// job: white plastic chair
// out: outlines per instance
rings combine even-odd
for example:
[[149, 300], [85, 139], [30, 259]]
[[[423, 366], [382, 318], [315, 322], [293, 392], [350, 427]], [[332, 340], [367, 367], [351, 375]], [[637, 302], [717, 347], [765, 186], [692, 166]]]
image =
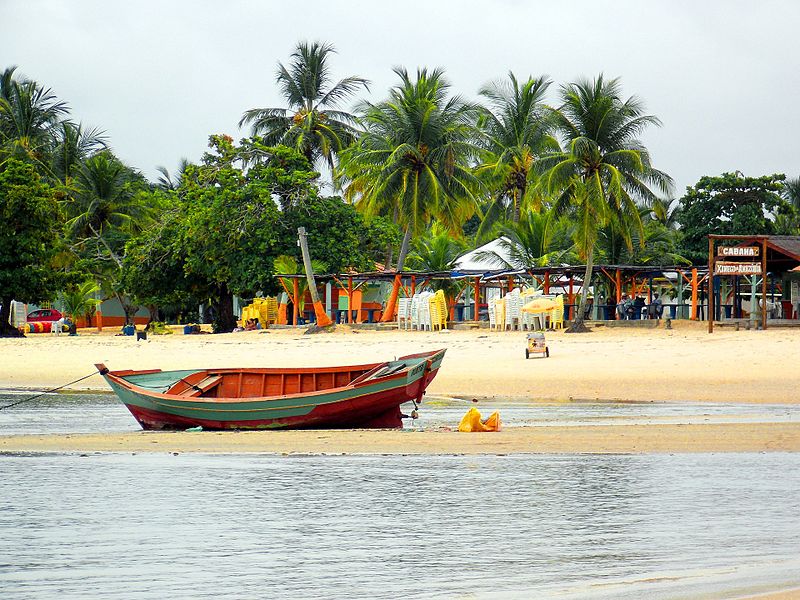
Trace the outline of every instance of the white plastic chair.
[[407, 330], [412, 328], [411, 318], [412, 298], [400, 298], [398, 301], [398, 310], [397, 315], [398, 329], [405, 329]]
[[504, 296], [505, 304], [505, 328], [513, 330], [515, 329], [521, 329], [521, 301], [519, 288], [516, 288]]
[[430, 298], [434, 295], [428, 292], [422, 292], [420, 295], [418, 309], [418, 329], [422, 331], [427, 331], [432, 329], [432, 324], [430, 308]]

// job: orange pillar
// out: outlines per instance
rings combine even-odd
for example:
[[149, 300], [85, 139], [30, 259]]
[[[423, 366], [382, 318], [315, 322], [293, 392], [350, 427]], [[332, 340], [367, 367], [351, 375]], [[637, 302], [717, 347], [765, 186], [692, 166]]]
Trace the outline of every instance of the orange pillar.
[[97, 332], [102, 332], [103, 326], [102, 316], [102, 312], [100, 309], [100, 305], [98, 305], [97, 308], [95, 316], [96, 316], [96, 320]]
[[348, 298], [347, 311], [347, 323], [350, 324], [352, 323], [352, 306], [353, 290], [353, 286], [352, 275], [348, 279], [348, 289], [347, 294]]
[[514, 280], [513, 276], [509, 275], [507, 278], [508, 284], [508, 292], [511, 292], [514, 288]]
[[550, 274], [549, 270], [544, 272], [544, 293], [545, 295], [549, 295], [550, 291]]
[[293, 322], [294, 326], [298, 326], [299, 314], [299, 282], [297, 278], [294, 278], [293, 281]]
[[415, 275], [411, 275], [411, 296], [415, 295], [416, 291], [416, 279]]
[[691, 286], [692, 290], [691, 303], [691, 309], [690, 320], [697, 320], [698, 294], [698, 273], [696, 268], [693, 268], [692, 271]]
[[398, 295], [401, 285], [401, 275], [396, 273], [394, 280], [392, 290], [386, 306], [385, 311], [381, 319], [381, 322], [390, 322], [394, 320]]

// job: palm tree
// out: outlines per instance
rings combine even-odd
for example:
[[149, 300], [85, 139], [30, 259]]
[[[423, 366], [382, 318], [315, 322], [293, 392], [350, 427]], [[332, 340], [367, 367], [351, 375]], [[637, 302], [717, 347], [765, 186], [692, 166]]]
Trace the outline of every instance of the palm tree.
[[572, 241], [574, 226], [569, 220], [559, 216], [555, 209], [550, 208], [538, 213], [531, 212], [523, 215], [517, 223], [510, 222], [496, 229], [496, 233], [499, 237], [498, 245], [502, 250], [502, 254], [496, 251], [480, 252], [477, 257], [496, 263], [497, 268], [518, 269], [556, 265], [569, 260], [574, 249], [574, 245]]
[[178, 167], [174, 174], [171, 174], [167, 168], [163, 166], [157, 166], [156, 169], [160, 175], [155, 185], [159, 188], [165, 191], [177, 191], [183, 180], [186, 169], [191, 164], [187, 158], [184, 157], [180, 159]]
[[52, 91], [31, 80], [17, 78], [14, 73], [17, 67], [11, 67], [4, 70], [0, 76], [0, 165], [4, 160], [3, 155], [21, 157], [36, 164], [43, 172], [48, 172], [47, 163], [49, 152], [53, 144], [54, 130], [69, 110], [65, 102], [59, 101]]
[[134, 173], [108, 151], [104, 151], [84, 161], [76, 178], [77, 193], [67, 210], [71, 216], [67, 223], [68, 232], [80, 243], [91, 239], [105, 248], [107, 255], [103, 258], [113, 260], [121, 269], [122, 265], [121, 250], [111, 247], [116, 232], [130, 232], [141, 228], [145, 225], [144, 221], [149, 214], [149, 208], [138, 202], [132, 185], [135, 178]]
[[61, 299], [65, 312], [74, 319], [81, 317], [88, 319], [95, 313], [97, 306], [102, 302], [95, 297], [99, 287], [94, 281], [88, 280], [65, 290], [61, 295]]
[[[458, 96], [448, 97], [450, 86], [441, 69], [419, 69], [413, 81], [404, 68], [394, 68], [401, 82], [390, 90], [388, 99], [378, 104], [363, 103], [360, 109], [365, 130], [357, 143], [342, 154], [342, 168], [339, 174], [348, 181], [344, 195], [366, 213], [388, 215], [403, 227], [404, 235], [396, 270], [402, 271], [411, 237], [423, 231], [434, 217], [451, 231], [458, 234], [463, 223], [477, 210], [475, 192], [481, 185], [472, 171], [470, 162], [478, 150], [474, 143], [474, 121], [478, 109]], [[392, 319], [401, 281], [397, 275], [383, 318], [386, 322]]]
[[[451, 271], [455, 266], [457, 260], [467, 249], [466, 241], [453, 237], [452, 233], [438, 223], [434, 223], [430, 230], [423, 236], [417, 239], [408, 257], [409, 266], [413, 269], [429, 272], [440, 272]], [[430, 288], [434, 291], [443, 290], [449, 302], [459, 294], [464, 288], [464, 281], [449, 279], [435, 279], [431, 281]]]
[[548, 109], [544, 103], [544, 97], [551, 82], [546, 76], [535, 79], [530, 77], [523, 83], [519, 82], [513, 72], [509, 72], [509, 81], [498, 81], [480, 88], [479, 94], [488, 100], [489, 106], [481, 110], [479, 126], [484, 136], [482, 145], [487, 152], [477, 171], [489, 184], [490, 189], [495, 190], [493, 201], [478, 234], [493, 223], [504, 208], [510, 208], [513, 222], [519, 222], [522, 208], [536, 200], [537, 186], [530, 185], [534, 172], [532, 168], [535, 160], [543, 151], [559, 150], [558, 142], [550, 135], [550, 122]]
[[96, 128], [84, 129], [82, 124], [76, 124], [70, 121], [62, 121], [54, 129], [54, 145], [52, 151], [52, 163], [51, 170], [53, 175], [61, 182], [68, 185], [74, 177], [82, 161], [102, 150], [107, 149], [107, 140], [102, 131]]
[[561, 87], [562, 106], [553, 113], [557, 128], [563, 139], [566, 150], [545, 154], [536, 165], [542, 173], [542, 189], [555, 196], [557, 210], [571, 211], [577, 216], [576, 243], [579, 253], [587, 261], [578, 314], [569, 331], [585, 331], [583, 317], [593, 266], [598, 229], [609, 222], [620, 232], [627, 244], [631, 246], [631, 233], [644, 230], [638, 205], [652, 203], [656, 196], [649, 186], [655, 186], [665, 194], [671, 187], [671, 178], [652, 167], [648, 151], [636, 138], [647, 126], [661, 124], [657, 117], [644, 114], [644, 105], [635, 96], [623, 101], [619, 79], [607, 81], [601, 75], [593, 81], [581, 81]]
[[271, 146], [281, 144], [293, 147], [301, 152], [312, 165], [322, 158], [333, 170], [335, 156], [355, 139], [354, 116], [338, 109], [341, 103], [349, 98], [361, 87], [368, 89], [368, 80], [353, 75], [332, 83], [328, 57], [336, 51], [331, 44], [302, 42], [297, 45], [288, 68], [279, 62], [277, 73], [277, 81], [289, 108], [256, 108], [245, 111], [238, 125], [251, 124], [253, 135], [261, 135], [265, 144]]

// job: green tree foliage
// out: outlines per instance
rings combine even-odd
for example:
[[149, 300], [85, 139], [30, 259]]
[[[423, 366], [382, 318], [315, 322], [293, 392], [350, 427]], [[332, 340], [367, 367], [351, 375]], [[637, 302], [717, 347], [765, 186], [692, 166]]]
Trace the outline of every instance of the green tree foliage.
[[401, 235], [398, 228], [387, 219], [377, 216], [368, 219], [358, 212], [353, 205], [346, 203], [339, 197], [320, 197], [315, 195], [298, 202], [282, 213], [280, 246], [286, 253], [294, 256], [302, 263], [302, 257], [296, 243], [298, 226], [306, 227], [311, 257], [322, 259], [331, 273], [341, 273], [352, 269], [363, 271], [375, 271], [375, 262], [387, 245], [399, 243]]
[[[409, 267], [416, 270], [434, 272], [448, 272], [454, 269], [456, 260], [468, 249], [465, 241], [454, 237], [450, 231], [436, 223], [424, 235], [415, 240], [412, 250], [409, 255], [408, 262]], [[463, 290], [466, 280], [434, 279], [429, 282], [428, 288], [434, 291], [443, 290], [448, 300], [452, 300]]]
[[[475, 213], [477, 206], [475, 192], [480, 185], [472, 170], [471, 162], [478, 150], [474, 142], [474, 121], [478, 109], [457, 96], [449, 97], [450, 85], [441, 70], [418, 69], [415, 80], [402, 68], [394, 71], [402, 81], [390, 90], [389, 99], [378, 104], [364, 103], [360, 109], [366, 130], [357, 143], [343, 154], [342, 173], [348, 181], [345, 197], [355, 202], [365, 214], [390, 216], [410, 235], [422, 233], [434, 218], [456, 233], [468, 217]], [[402, 249], [398, 262], [398, 271], [402, 268], [405, 255]]]
[[52, 91], [31, 80], [15, 77], [16, 67], [9, 67], [0, 74], [0, 164], [9, 157], [15, 157], [35, 164], [40, 172], [45, 173], [49, 171], [49, 160], [56, 129], [68, 112], [67, 104], [58, 99]]
[[94, 314], [97, 306], [102, 302], [97, 297], [97, 293], [100, 288], [93, 280], [87, 280], [76, 284], [67, 286], [65, 290], [60, 294], [60, 299], [64, 307], [64, 311], [74, 319], [83, 317], [88, 318]]
[[747, 177], [737, 172], [723, 174], [717, 177], [703, 176], [695, 186], [689, 187], [681, 200], [682, 210], [679, 218], [682, 232], [681, 253], [695, 264], [702, 264], [708, 261], [708, 246], [707, 235], [712, 234], [727, 234], [762, 235], [775, 233], [774, 223], [769, 216], [788, 210], [788, 204], [780, 195], [783, 189], [784, 175], [779, 174], [757, 177]]
[[63, 281], [63, 276], [53, 268], [52, 262], [59, 250], [58, 233], [63, 223], [61, 211], [52, 189], [43, 182], [32, 165], [10, 157], [0, 170], [0, 304], [0, 336], [16, 336], [20, 333], [9, 324], [11, 300], [33, 303], [53, 299]]
[[499, 245], [503, 251], [502, 253], [491, 251], [480, 253], [478, 257], [493, 262], [497, 268], [522, 269], [562, 264], [575, 258], [573, 238], [574, 224], [567, 219], [559, 216], [555, 209], [550, 208], [537, 213], [532, 212], [524, 213], [518, 222], [509, 221], [493, 230], [499, 237]]
[[535, 79], [531, 77], [520, 83], [511, 71], [508, 81], [498, 81], [483, 87], [479, 93], [488, 103], [488, 107], [482, 108], [478, 124], [483, 134], [481, 145], [486, 151], [476, 173], [487, 183], [493, 200], [485, 216], [483, 229], [490, 226], [500, 214], [509, 213], [513, 222], [518, 222], [523, 208], [538, 207], [541, 199], [538, 195], [533, 167], [535, 159], [545, 151], [559, 150], [558, 142], [550, 135], [551, 124], [548, 108], [543, 101], [551, 81], [545, 76]]
[[[656, 117], [644, 114], [644, 105], [635, 96], [623, 101], [620, 81], [616, 79], [608, 81], [601, 75], [593, 81], [581, 81], [561, 87], [562, 104], [553, 114], [557, 128], [566, 146], [566, 150], [546, 154], [536, 165], [543, 172], [542, 184], [547, 192], [557, 197], [556, 208], [570, 213], [575, 221], [575, 242], [580, 255], [586, 261], [585, 282], [590, 280], [599, 228], [607, 224], [612, 225], [631, 248], [633, 233], [643, 234], [643, 226], [639, 209], [640, 204], [651, 204], [655, 198], [653, 185], [662, 192], [669, 191], [672, 179], [652, 166], [649, 152], [636, 137], [649, 126], [661, 124]], [[583, 318], [588, 289], [587, 284], [582, 290], [577, 316], [569, 330], [584, 331]]]
[[368, 80], [353, 75], [333, 83], [328, 59], [336, 51], [331, 44], [302, 42], [297, 45], [288, 68], [279, 62], [277, 73], [277, 82], [289, 108], [257, 108], [246, 111], [239, 123], [240, 127], [245, 124], [252, 124], [252, 135], [261, 135], [266, 145], [284, 145], [297, 149], [312, 165], [323, 159], [332, 169], [338, 153], [355, 139], [354, 116], [339, 109], [342, 103], [350, 98], [360, 88], [368, 89]]

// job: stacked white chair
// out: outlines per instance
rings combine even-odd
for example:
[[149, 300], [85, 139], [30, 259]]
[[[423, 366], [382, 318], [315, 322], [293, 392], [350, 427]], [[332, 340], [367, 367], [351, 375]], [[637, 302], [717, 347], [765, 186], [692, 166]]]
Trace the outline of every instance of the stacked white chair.
[[419, 301], [417, 323], [417, 329], [421, 331], [427, 331], [431, 330], [432, 320], [431, 322], [430, 303], [430, 298], [434, 295], [429, 292], [422, 292], [419, 296]]
[[504, 296], [505, 304], [505, 328], [513, 330], [516, 328], [521, 330], [521, 309], [522, 303], [519, 288], [516, 288]]
[[411, 321], [412, 298], [400, 298], [398, 301], [398, 310], [397, 315], [398, 329], [411, 329], [412, 326]]

